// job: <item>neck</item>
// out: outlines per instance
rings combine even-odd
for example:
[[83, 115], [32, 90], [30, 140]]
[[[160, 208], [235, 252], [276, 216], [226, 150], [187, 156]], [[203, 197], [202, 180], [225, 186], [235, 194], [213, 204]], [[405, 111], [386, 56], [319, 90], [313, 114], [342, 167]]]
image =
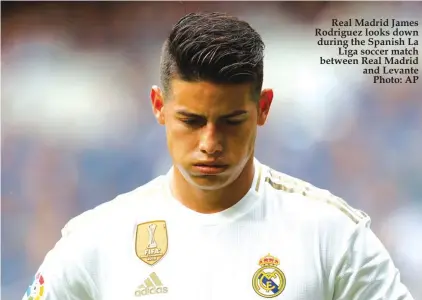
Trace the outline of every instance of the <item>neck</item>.
[[172, 185], [172, 191], [175, 198], [188, 208], [197, 212], [207, 214], [219, 212], [229, 208], [239, 202], [248, 192], [252, 184], [254, 176], [254, 160], [252, 156], [245, 166], [238, 178], [228, 185], [218, 190], [204, 190], [194, 186], [185, 180], [185, 179], [175, 167]]

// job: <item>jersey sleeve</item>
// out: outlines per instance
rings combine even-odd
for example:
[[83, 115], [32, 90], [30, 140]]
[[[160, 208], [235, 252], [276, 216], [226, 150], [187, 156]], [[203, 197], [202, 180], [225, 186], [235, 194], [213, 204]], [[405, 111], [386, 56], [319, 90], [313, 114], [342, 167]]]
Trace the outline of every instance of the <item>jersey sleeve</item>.
[[345, 250], [339, 258], [334, 268], [335, 272], [334, 291], [333, 300], [361, 300], [359, 299], [372, 300], [384, 299], [393, 300], [413, 300], [413, 298], [408, 290], [401, 281], [399, 271], [395, 266], [387, 250], [370, 228], [370, 221], [366, 220], [358, 224], [348, 240], [346, 244]]
[[84, 268], [83, 264], [84, 256], [84, 252], [76, 238], [63, 236], [51, 250], [47, 254], [45, 258], [34, 277], [32, 284], [28, 288], [23, 296], [22, 300], [69, 300], [84, 299], [89, 300], [95, 298], [95, 286], [87, 271]]

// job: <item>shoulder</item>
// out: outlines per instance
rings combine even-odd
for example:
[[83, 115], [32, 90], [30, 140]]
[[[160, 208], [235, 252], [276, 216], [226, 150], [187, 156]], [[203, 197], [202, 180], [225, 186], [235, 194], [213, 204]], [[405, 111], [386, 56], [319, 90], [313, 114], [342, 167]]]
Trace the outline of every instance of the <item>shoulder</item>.
[[156, 198], [162, 191], [165, 180], [165, 176], [159, 176], [146, 184], [126, 193], [118, 195], [117, 197], [94, 208], [84, 212], [68, 221], [61, 231], [63, 238], [77, 232], [88, 231], [99, 226], [115, 226], [115, 221], [121, 222], [129, 217], [135, 210], [137, 211], [148, 208], [148, 204]]
[[48, 278], [52, 287], [48, 295], [57, 294], [59, 299], [66, 298], [63, 293], [75, 293], [74, 299], [87, 299], [88, 293], [92, 299], [98, 299], [98, 290], [97, 285], [98, 279], [98, 268], [105, 263], [111, 254], [116, 253], [128, 238], [132, 237], [131, 224], [137, 214], [146, 212], [152, 201], [156, 201], [159, 196], [166, 178], [161, 176], [134, 190], [118, 196], [112, 200], [104, 203], [73, 218], [62, 228], [62, 236], [52, 249], [48, 252], [40, 269], [46, 279]]
[[351, 205], [345, 200], [335, 195], [327, 189], [320, 188], [308, 182], [273, 169], [267, 166], [263, 176], [265, 189], [275, 197], [268, 197], [282, 203], [284, 210], [288, 210], [291, 214], [298, 215], [302, 218], [304, 217], [324, 221], [324, 223], [342, 223], [351, 227], [362, 222], [366, 222], [370, 220], [367, 214]]

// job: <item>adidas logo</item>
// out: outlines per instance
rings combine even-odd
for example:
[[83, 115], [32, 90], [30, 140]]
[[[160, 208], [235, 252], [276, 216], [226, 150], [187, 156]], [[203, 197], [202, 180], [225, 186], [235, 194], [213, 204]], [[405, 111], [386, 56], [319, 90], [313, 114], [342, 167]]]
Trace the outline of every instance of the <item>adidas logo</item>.
[[154, 272], [149, 275], [149, 276], [144, 282], [144, 284], [140, 285], [135, 292], [135, 296], [138, 297], [149, 295], [158, 294], [163, 294], [168, 292], [168, 288], [163, 286], [162, 282], [160, 280], [155, 272]]

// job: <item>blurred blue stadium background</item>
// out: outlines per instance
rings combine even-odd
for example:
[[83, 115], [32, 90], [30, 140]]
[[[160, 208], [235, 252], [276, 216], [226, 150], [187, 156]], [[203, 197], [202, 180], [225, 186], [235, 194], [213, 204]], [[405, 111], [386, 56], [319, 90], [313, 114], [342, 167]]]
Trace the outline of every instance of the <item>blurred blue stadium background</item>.
[[60, 229], [72, 217], [147, 182], [170, 167], [163, 128], [153, 120], [149, 100], [149, 92], [152, 84], [159, 84], [159, 57], [161, 45], [172, 26], [186, 12], [198, 10], [226, 11], [249, 21], [262, 35], [267, 45], [264, 86], [274, 88], [275, 98], [268, 125], [260, 129], [256, 156], [263, 162], [279, 170], [330, 190], [372, 216], [374, 230], [385, 244], [401, 271], [403, 280], [417, 299], [422, 299], [422, 97], [421, 79], [417, 84], [376, 85], [361, 72], [362, 66], [345, 66], [319, 65], [319, 57], [333, 55], [337, 50], [316, 45], [315, 27], [329, 28], [331, 18], [392, 18], [422, 22], [422, 4], [417, 2], [207, 2], [118, 2], [2, 3], [2, 127], [1, 288], [4, 299], [20, 299], [45, 255], [60, 237]]

